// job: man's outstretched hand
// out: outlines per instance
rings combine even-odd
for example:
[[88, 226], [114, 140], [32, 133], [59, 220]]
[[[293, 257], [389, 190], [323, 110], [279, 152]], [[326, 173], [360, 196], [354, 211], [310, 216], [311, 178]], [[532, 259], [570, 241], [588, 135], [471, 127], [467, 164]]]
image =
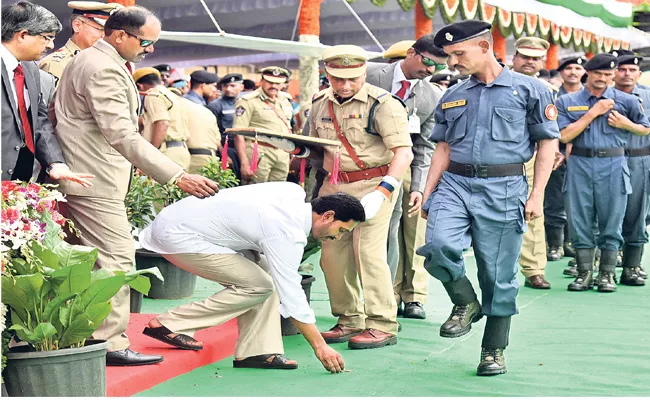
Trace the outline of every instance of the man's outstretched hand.
[[183, 173], [176, 181], [176, 185], [183, 191], [196, 197], [201, 198], [209, 197], [215, 195], [219, 190], [217, 183], [200, 175]]
[[321, 362], [325, 369], [333, 373], [341, 373], [344, 369], [344, 362], [340, 354], [328, 345], [322, 347], [314, 350], [316, 356]]

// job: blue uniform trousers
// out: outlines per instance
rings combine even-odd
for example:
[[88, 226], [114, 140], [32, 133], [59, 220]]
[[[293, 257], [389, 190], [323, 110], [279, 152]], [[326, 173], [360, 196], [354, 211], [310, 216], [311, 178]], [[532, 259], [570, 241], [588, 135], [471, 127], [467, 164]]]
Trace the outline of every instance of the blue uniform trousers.
[[[628, 195], [631, 191], [630, 174], [625, 156], [616, 157], [590, 158], [571, 155], [568, 165], [565, 186], [568, 202], [571, 236], [574, 248], [581, 249], [599, 248], [603, 250], [618, 250], [623, 246], [622, 226]], [[594, 233], [594, 221], [597, 221], [598, 235]]]
[[472, 243], [478, 267], [478, 278], [482, 293], [482, 312], [488, 316], [508, 317], [517, 313], [516, 298], [518, 291], [518, 283], [516, 277], [523, 233], [526, 228], [524, 217], [524, 211], [528, 187], [526, 178], [522, 176], [495, 178], [471, 178], [444, 172], [438, 186], [428, 199], [424, 207], [428, 214], [426, 234], [426, 244], [418, 249], [417, 254], [425, 257], [425, 267], [430, 274], [444, 283], [458, 280], [466, 275], [462, 252]]
[[648, 235], [646, 227], [646, 219], [650, 211], [650, 156], [644, 156], [640, 157], [628, 157], [628, 163], [632, 188], [632, 193], [628, 196], [627, 203], [622, 230], [622, 234], [626, 245], [638, 247], [645, 245], [648, 241]]

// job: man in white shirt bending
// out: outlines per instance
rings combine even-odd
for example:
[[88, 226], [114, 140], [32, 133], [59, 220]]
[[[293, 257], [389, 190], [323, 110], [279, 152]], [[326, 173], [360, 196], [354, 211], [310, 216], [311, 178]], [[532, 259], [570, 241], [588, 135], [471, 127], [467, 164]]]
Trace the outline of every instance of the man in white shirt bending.
[[182, 349], [201, 350], [202, 343], [191, 338], [196, 330], [215, 326], [237, 317], [239, 332], [233, 364], [235, 368], [257, 368], [296, 369], [298, 363], [283, 356], [283, 347], [278, 309], [283, 317], [290, 318], [313, 348], [316, 356], [328, 371], [342, 372], [344, 364], [340, 354], [327, 345], [315, 325], [315, 318], [302, 289], [298, 269], [309, 233], [317, 240], [333, 240], [354, 229], [359, 222], [365, 221], [365, 211], [358, 199], [344, 193], [337, 193], [312, 200], [311, 204], [305, 202], [305, 192], [299, 185], [286, 182], [273, 182], [221, 190], [216, 196], [207, 199], [186, 198], [164, 209], [139, 236], [140, 243], [145, 248], [159, 253], [178, 267], [223, 285], [224, 289], [202, 301], [180, 306], [151, 320], [144, 334]]

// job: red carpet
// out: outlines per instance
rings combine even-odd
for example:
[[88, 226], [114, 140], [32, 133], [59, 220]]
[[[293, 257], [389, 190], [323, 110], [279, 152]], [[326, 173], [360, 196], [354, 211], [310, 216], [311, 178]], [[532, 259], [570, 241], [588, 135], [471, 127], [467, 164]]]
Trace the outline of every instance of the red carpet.
[[204, 347], [201, 351], [180, 350], [141, 334], [148, 321], [156, 315], [152, 314], [131, 314], [130, 322], [127, 333], [131, 342], [131, 349], [147, 354], [156, 354], [164, 356], [164, 362], [154, 365], [131, 367], [107, 367], [107, 396], [124, 397], [146, 390], [158, 384], [202, 366], [216, 362], [234, 354], [235, 343], [238, 335], [236, 320], [232, 320], [217, 327], [199, 331], [195, 335], [195, 339], [203, 342]]

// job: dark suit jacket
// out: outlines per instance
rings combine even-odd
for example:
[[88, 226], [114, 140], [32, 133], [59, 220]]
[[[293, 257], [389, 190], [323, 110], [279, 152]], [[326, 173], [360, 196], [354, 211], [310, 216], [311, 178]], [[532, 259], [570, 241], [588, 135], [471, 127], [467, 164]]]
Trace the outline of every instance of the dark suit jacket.
[[[31, 117], [35, 148], [35, 158], [42, 166], [48, 166], [55, 162], [65, 162], [62, 153], [56, 138], [53, 134], [54, 130], [48, 118], [48, 109], [41, 91], [39, 67], [33, 62], [20, 62], [24, 69], [26, 85], [30, 100], [30, 107], [28, 111]], [[3, 62], [1, 68], [2, 85], [1, 102], [2, 150], [1, 154], [2, 180], [10, 180], [17, 163], [20, 150], [25, 146], [25, 136], [17, 104], [12, 94], [13, 90]]]
[[[442, 96], [442, 91], [435, 88], [428, 81], [423, 79], [414, 86], [405, 102], [410, 116], [414, 110], [419, 118], [421, 126], [419, 135], [412, 135], [414, 159], [411, 164], [411, 191], [418, 191], [423, 192], [426, 183], [426, 179], [435, 145], [427, 139], [432, 132], [435, 124], [434, 115], [435, 108]], [[398, 63], [384, 64], [370, 62], [368, 65], [366, 81], [371, 84], [391, 92], [394, 72]]]

